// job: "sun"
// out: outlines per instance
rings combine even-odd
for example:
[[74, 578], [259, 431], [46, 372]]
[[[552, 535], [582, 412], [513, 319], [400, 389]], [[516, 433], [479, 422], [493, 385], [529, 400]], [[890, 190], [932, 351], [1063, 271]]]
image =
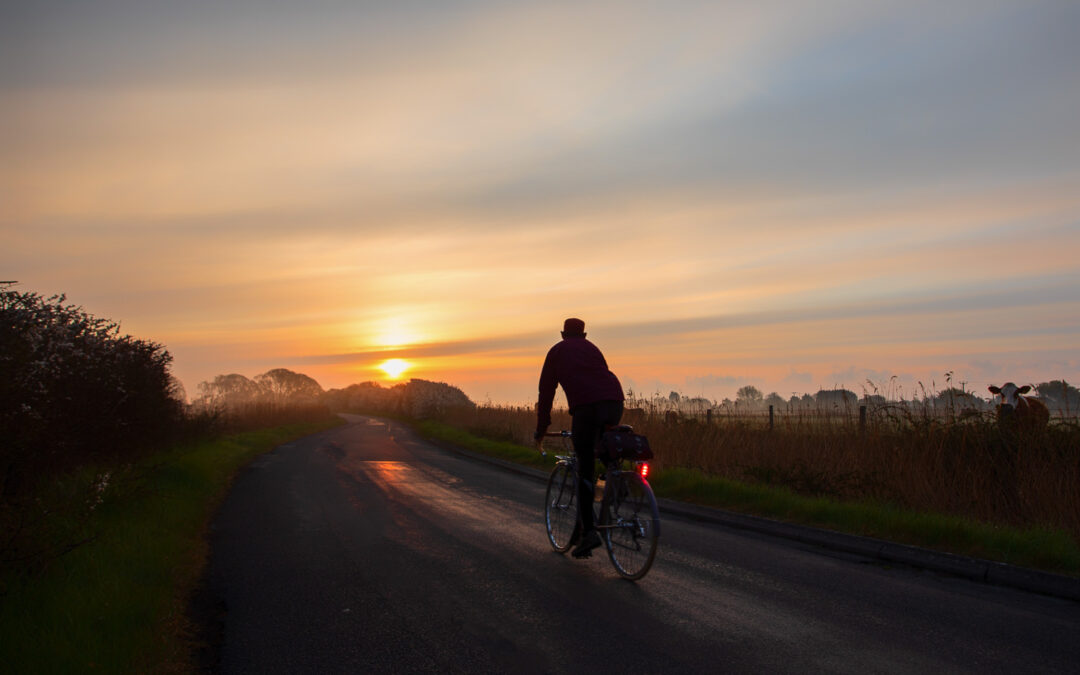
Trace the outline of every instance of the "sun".
[[395, 359], [397, 358], [384, 361], [379, 367], [393, 379], [397, 379], [407, 370], [411, 367], [411, 364], [401, 359]]

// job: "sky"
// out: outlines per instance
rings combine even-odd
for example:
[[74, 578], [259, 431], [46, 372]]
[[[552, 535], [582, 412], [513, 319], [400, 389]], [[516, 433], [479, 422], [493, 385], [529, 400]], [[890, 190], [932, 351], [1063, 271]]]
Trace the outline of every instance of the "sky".
[[189, 396], [218, 373], [254, 375], [279, 366], [306, 373], [328, 389], [366, 381], [393, 382], [378, 364], [395, 357], [412, 366], [399, 376], [450, 382], [479, 402], [527, 404], [535, 400], [539, 369], [565, 318], [579, 316], [625, 387], [639, 394], [731, 397], [747, 383], [785, 397], [836, 387], [908, 397], [952, 385], [986, 394], [986, 385], [1080, 379], [1080, 4], [1070, 0], [616, 2], [136, 0], [4, 2], [0, 12], [0, 278], [42, 295], [63, 293], [88, 313], [120, 321], [124, 332], [166, 345]]

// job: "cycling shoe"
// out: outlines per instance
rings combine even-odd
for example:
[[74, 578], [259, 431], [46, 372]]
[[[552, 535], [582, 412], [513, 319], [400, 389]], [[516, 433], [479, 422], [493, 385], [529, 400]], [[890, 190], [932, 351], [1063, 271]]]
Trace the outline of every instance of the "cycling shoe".
[[582, 537], [576, 548], [572, 552], [573, 558], [586, 558], [591, 557], [592, 550], [600, 546], [601, 542], [599, 535], [595, 530], [588, 530]]

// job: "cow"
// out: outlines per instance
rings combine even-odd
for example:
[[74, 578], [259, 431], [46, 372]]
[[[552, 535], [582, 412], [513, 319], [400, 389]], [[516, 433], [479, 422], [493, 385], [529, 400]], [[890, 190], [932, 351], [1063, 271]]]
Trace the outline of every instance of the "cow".
[[987, 388], [990, 392], [1001, 397], [1001, 401], [997, 408], [997, 417], [1000, 425], [1006, 425], [1010, 428], [1037, 431], [1045, 429], [1049, 421], [1049, 411], [1046, 405], [1036, 397], [1023, 396], [1032, 390], [1030, 384], [1019, 388], [1013, 382], [1008, 382], [1000, 387], [992, 385]]

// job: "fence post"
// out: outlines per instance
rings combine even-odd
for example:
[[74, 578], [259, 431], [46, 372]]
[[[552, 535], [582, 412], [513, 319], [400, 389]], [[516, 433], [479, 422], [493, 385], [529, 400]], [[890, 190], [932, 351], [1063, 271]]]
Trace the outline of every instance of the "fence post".
[[774, 428], [774, 406], [769, 404], [769, 429], [771, 432]]
[[867, 405], [861, 405], [859, 409], [859, 432], [861, 433], [865, 432], [866, 428], [867, 409]]
[[706, 420], [708, 424], [712, 424], [712, 419], [713, 413], [711, 408], [706, 410]]

